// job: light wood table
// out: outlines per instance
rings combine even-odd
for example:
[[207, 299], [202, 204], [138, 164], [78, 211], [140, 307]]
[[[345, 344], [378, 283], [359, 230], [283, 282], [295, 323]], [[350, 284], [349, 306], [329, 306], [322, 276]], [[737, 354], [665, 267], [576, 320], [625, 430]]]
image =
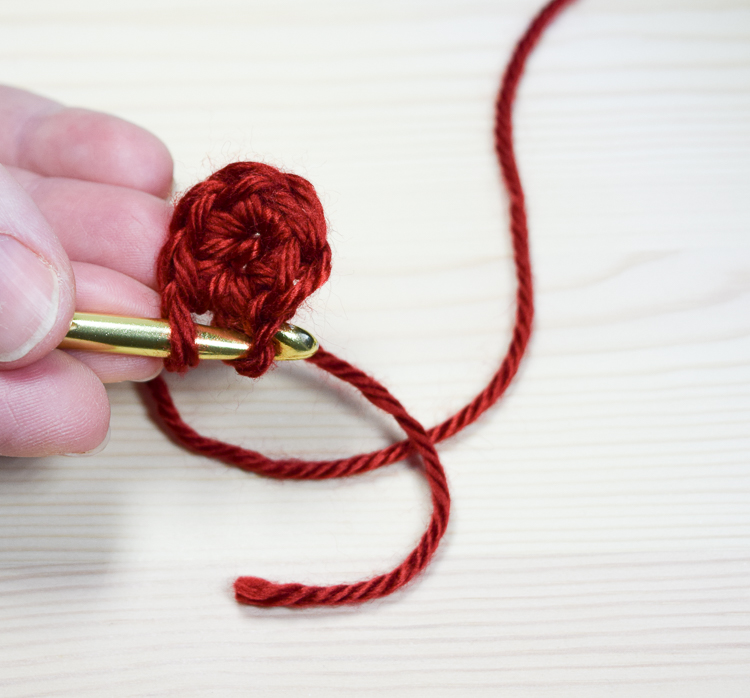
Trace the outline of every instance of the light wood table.
[[[5, 697], [264, 696], [740, 697], [750, 696], [750, 3], [746, 0], [583, 0], [560, 17], [530, 62], [515, 115], [519, 159], [528, 197], [538, 305], [535, 339], [520, 374], [502, 403], [472, 428], [440, 448], [452, 487], [455, 507], [448, 534], [431, 568], [405, 591], [361, 607], [296, 612], [238, 607], [230, 582], [241, 573], [315, 584], [359, 579], [390, 568], [408, 552], [425, 525], [430, 501], [417, 469], [403, 463], [366, 476], [323, 483], [273, 482], [185, 453], [154, 427], [134, 385], [111, 386], [112, 442], [99, 457], [0, 461], [0, 695]], [[260, 159], [306, 176], [318, 187], [330, 221], [336, 271], [299, 320], [330, 348], [382, 380], [427, 425], [440, 421], [474, 395], [491, 375], [508, 342], [514, 291], [506, 211], [491, 147], [492, 103], [504, 61], [540, 0], [337, 1], [159, 0], [28, 0], [0, 5], [0, 80], [74, 104], [115, 113], [155, 131], [173, 151], [179, 190], [234, 159]], [[204, 432], [272, 454], [330, 457], [376, 448], [399, 436], [396, 428], [350, 393], [305, 365], [285, 365], [257, 383], [236, 379], [228, 366], [210, 366], [170, 382], [188, 421]]]

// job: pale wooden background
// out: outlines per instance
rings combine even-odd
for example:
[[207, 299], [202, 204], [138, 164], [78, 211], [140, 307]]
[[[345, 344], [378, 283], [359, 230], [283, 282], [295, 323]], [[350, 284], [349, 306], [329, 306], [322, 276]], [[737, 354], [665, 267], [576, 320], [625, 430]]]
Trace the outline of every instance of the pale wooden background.
[[[4, 696], [501, 696], [505, 697], [748, 696], [750, 685], [750, 1], [741, 0], [583, 0], [560, 18], [531, 62], [516, 114], [518, 151], [528, 194], [539, 313], [531, 354], [504, 402], [477, 425], [441, 448], [456, 502], [450, 530], [433, 566], [407, 590], [363, 607], [296, 612], [242, 608], [233, 602], [229, 584], [240, 573], [322, 583], [358, 579], [389, 568], [406, 554], [425, 525], [429, 497], [418, 474], [403, 464], [357, 479], [320, 483], [272, 483], [184, 453], [153, 427], [133, 385], [113, 386], [113, 441], [102, 455], [87, 459], [3, 460], [0, 465], [0, 695]], [[513, 288], [504, 203], [491, 150], [491, 103], [504, 60], [540, 0], [218, 1], [27, 0], [0, 4], [0, 81], [39, 91], [69, 103], [114, 112], [155, 131], [174, 153], [181, 189], [237, 157], [261, 159], [308, 176], [320, 191], [331, 220], [335, 274], [300, 321], [333, 349], [379, 377], [428, 425], [442, 419], [476, 392], [491, 374], [508, 341]], [[271, 453], [328, 457], [371, 449], [394, 438], [393, 426], [305, 366], [286, 365], [256, 384], [235, 380], [229, 368], [213, 366], [171, 383], [188, 420], [206, 432]]]

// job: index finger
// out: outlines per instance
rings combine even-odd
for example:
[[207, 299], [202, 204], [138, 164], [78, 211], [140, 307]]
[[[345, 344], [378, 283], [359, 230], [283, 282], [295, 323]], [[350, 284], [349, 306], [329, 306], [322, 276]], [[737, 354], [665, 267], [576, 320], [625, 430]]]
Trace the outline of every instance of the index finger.
[[83, 109], [67, 108], [57, 102], [26, 91], [6, 86], [0, 86], [0, 163], [22, 168], [42, 175], [65, 177], [117, 185], [136, 189], [161, 197], [167, 196], [171, 187], [173, 163], [166, 146], [155, 136], [142, 128], [116, 117]]

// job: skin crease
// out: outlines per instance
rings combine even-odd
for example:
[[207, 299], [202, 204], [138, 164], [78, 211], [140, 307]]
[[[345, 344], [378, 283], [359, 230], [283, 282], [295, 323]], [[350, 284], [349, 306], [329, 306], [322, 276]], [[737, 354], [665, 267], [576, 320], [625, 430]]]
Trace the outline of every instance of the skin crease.
[[154, 359], [56, 350], [67, 330], [74, 310], [158, 318], [159, 299], [154, 287], [155, 260], [166, 234], [171, 208], [165, 200], [172, 186], [172, 160], [165, 146], [152, 134], [118, 118], [82, 109], [68, 109], [46, 98], [13, 88], [0, 86], [0, 230], [21, 242], [56, 272], [60, 287], [60, 302], [51, 331], [24, 356], [14, 361], [0, 363], [0, 456], [42, 456], [64, 453], [81, 453], [96, 449], [106, 437], [109, 425], [109, 406], [103, 382], [150, 379], [161, 370], [161, 361]]

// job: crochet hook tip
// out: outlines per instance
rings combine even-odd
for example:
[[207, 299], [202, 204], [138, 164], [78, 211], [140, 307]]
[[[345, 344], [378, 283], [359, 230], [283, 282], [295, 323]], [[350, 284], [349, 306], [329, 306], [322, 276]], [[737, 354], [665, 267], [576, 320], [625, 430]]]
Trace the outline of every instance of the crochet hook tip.
[[274, 340], [276, 344], [276, 353], [275, 360], [279, 361], [308, 359], [317, 352], [319, 346], [317, 339], [311, 334], [305, 330], [297, 326], [285, 323], [275, 335]]
[[[75, 313], [68, 333], [59, 346], [63, 349], [81, 349], [100, 352], [165, 358], [169, 355], [171, 330], [168, 322], [161, 320], [88, 313]], [[234, 331], [196, 324], [196, 345], [200, 359], [231, 360], [244, 357], [252, 347], [252, 340], [245, 335]], [[318, 342], [309, 332], [293, 325], [284, 324], [274, 337], [276, 348], [275, 360], [280, 361], [307, 359], [318, 350]]]

